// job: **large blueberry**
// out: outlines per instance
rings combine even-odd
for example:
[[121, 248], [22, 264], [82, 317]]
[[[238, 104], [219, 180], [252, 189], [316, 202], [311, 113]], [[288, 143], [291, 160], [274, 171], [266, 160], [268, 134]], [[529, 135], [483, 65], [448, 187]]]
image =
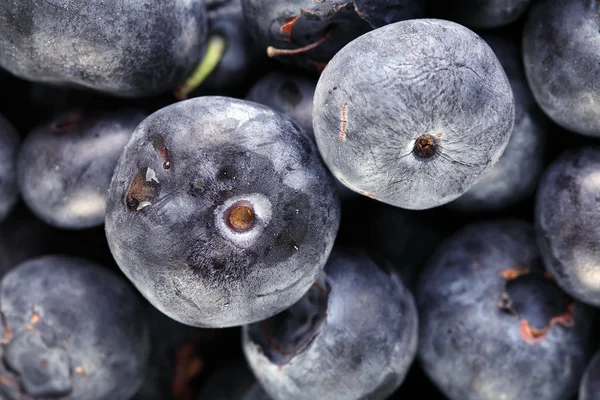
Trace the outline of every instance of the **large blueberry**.
[[126, 281], [85, 260], [60, 256], [45, 256], [24, 262], [4, 276], [0, 285], [0, 304], [3, 336], [0, 393], [11, 399], [30, 399], [129, 400], [140, 386], [146, 366], [149, 346], [147, 325], [138, 299]]
[[115, 260], [146, 298], [160, 310], [180, 322], [201, 327], [219, 327], [241, 325], [270, 317], [294, 303], [309, 289], [324, 265], [336, 235], [340, 217], [339, 203], [332, 178], [323, 164], [312, 141], [287, 118], [269, 108], [250, 102], [223, 97], [205, 96], [177, 103], [153, 113], [137, 128], [121, 157], [111, 184], [106, 219], [106, 234]]
[[600, 41], [598, 41], [600, 26], [600, 2], [585, 0], [540, 0], [533, 5], [523, 33], [523, 54], [525, 70], [533, 95], [544, 112], [557, 123], [568, 130], [590, 136], [600, 137]]
[[424, 2], [419, 0], [357, 0], [353, 1], [339, 0], [316, 1], [312, 0], [279, 0], [275, 2], [271, 0], [242, 0], [244, 15], [250, 32], [256, 41], [257, 45], [267, 50], [268, 55], [283, 62], [296, 65], [306, 69], [319, 70], [346, 44], [362, 34], [382, 25], [406, 19], [420, 17], [424, 12]]
[[497, 163], [463, 195], [451, 203], [453, 208], [465, 211], [490, 211], [510, 207], [534, 194], [539, 179], [543, 171], [546, 139], [546, 120], [533, 99], [523, 71], [520, 48], [517, 44], [497, 35], [483, 34], [483, 39], [487, 42], [498, 57], [506, 73], [512, 88], [515, 102], [515, 122], [508, 145]]
[[388, 25], [366, 34], [347, 45], [332, 59], [320, 77], [315, 94], [313, 109], [313, 125], [317, 144], [325, 162], [336, 177], [353, 190], [392, 205], [410, 209], [427, 209], [452, 201], [468, 190], [499, 158], [508, 143], [514, 120], [514, 101], [511, 87], [499, 61], [488, 45], [475, 33], [453, 22], [429, 19], [416, 19]]
[[273, 399], [282, 400], [320, 399], [324, 400], [341, 399], [347, 400], [360, 399], [378, 400], [389, 397], [403, 381], [417, 352], [418, 320], [413, 297], [396, 274], [381, 269], [364, 253], [336, 250], [332, 254], [323, 273], [305, 296], [290, 308], [268, 320], [245, 326], [243, 332], [244, 351], [251, 367], [265, 390]]
[[546, 268], [554, 275], [559, 285], [566, 291], [579, 300], [600, 307], [600, 214], [598, 210], [600, 195], [600, 147], [585, 147], [568, 151], [552, 164], [544, 174], [537, 194], [535, 215], [538, 241]]
[[477, 28], [495, 28], [503, 26], [516, 21], [528, 8], [533, 0], [428, 0], [429, 11], [438, 17], [452, 20], [470, 27]]
[[136, 110], [123, 110], [116, 112], [88, 113], [79, 111], [66, 113], [45, 124], [41, 125], [28, 135], [21, 148], [18, 167], [19, 185], [24, 201], [37, 216], [49, 224], [61, 228], [78, 229], [101, 225], [104, 221], [106, 206], [107, 192], [115, 167], [124, 147], [137, 125], [145, 118], [146, 114]]
[[528, 223], [514, 220], [475, 223], [456, 233], [439, 249], [422, 274], [416, 296], [420, 319], [419, 357], [423, 368], [436, 385], [452, 400], [527, 400], [531, 399], [566, 400], [575, 393], [592, 348], [593, 310], [569, 298], [543, 269], [533, 230]]
[[199, 63], [206, 34], [206, 10], [204, 0], [134, 0], [126, 1], [110, 0], [90, 2], [86, 0], [56, 1], [21, 0], [17, 2], [9, 0], [0, 0], [0, 65], [18, 77], [32, 81], [87, 88], [118, 96], [136, 97], [152, 95], [172, 89], [189, 75]]
[[0, 114], [0, 221], [5, 219], [11, 211], [17, 201], [19, 192], [17, 182], [17, 165], [19, 146], [19, 137], [15, 129], [9, 121]]

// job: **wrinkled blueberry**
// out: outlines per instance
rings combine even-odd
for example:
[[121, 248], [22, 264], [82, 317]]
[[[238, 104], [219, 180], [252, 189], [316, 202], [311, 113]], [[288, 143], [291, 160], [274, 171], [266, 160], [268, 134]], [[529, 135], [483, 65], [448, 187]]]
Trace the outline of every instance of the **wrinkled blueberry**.
[[293, 304], [309, 289], [324, 265], [336, 235], [340, 217], [339, 202], [330, 176], [310, 139], [288, 119], [269, 108], [250, 102], [223, 97], [205, 96], [177, 103], [156, 112], [139, 125], [123, 152], [111, 184], [106, 217], [106, 233], [112, 253], [118, 265], [150, 302], [167, 315], [183, 323], [201, 327], [225, 327], [254, 322], [271, 316]]
[[428, 0], [429, 11], [437, 17], [452, 20], [469, 27], [478, 28], [497, 28], [512, 23], [525, 13], [532, 1], [533, 0]]
[[418, 319], [412, 295], [396, 275], [381, 269], [362, 252], [334, 251], [331, 256], [323, 273], [304, 297], [290, 308], [269, 319], [244, 327], [243, 334], [244, 351], [252, 369], [267, 393], [275, 399], [367, 399], [374, 400], [387, 398], [403, 381], [416, 354]]
[[546, 139], [545, 133], [546, 125], [546, 120], [533, 99], [522, 68], [520, 49], [517, 45], [502, 37], [485, 33], [482, 37], [487, 42], [498, 57], [503, 66], [512, 87], [515, 103], [515, 122], [508, 145], [497, 163], [473, 186], [464, 194], [451, 204], [453, 208], [465, 211], [491, 211], [509, 207], [514, 205], [534, 194], [539, 179], [543, 171]]
[[579, 395], [578, 400], [600, 400], [600, 351], [598, 351], [588, 365], [579, 386]]
[[600, 307], [600, 215], [598, 211], [598, 202], [600, 198], [600, 147], [586, 147], [581, 149], [567, 151], [546, 170], [538, 189], [535, 214], [537, 239], [546, 268], [556, 279], [558, 284], [567, 292], [579, 300]]
[[173, 88], [189, 75], [199, 63], [206, 34], [206, 10], [204, 0], [143, 0], [121, 1], [114, 0], [96, 1], [76, 0], [56, 2], [48, 1], [22, 0], [18, 1], [2, 0], [0, 4], [0, 65], [18, 77], [31, 81], [92, 89], [117, 96], [136, 97], [153, 95]]
[[533, 4], [523, 34], [523, 56], [525, 69], [530, 87], [536, 100], [544, 112], [558, 124], [567, 129], [577, 133], [600, 138], [600, 44], [597, 40], [600, 28], [600, 2], [585, 0], [541, 0]]
[[395, 206], [410, 209], [427, 209], [450, 202], [468, 190], [499, 158], [508, 143], [514, 120], [514, 102], [511, 87], [499, 61], [490, 48], [480, 37], [468, 29], [449, 21], [422, 19], [395, 23], [365, 34], [344, 47], [331, 61], [320, 77], [316, 90], [313, 108], [313, 127], [320, 152], [333, 174], [352, 190]]
[[331, 58], [346, 44], [363, 34], [382, 25], [406, 19], [421, 17], [424, 12], [424, 2], [419, 0], [357, 0], [353, 1], [341, 0], [320, 1], [308, 0], [279, 0], [275, 2], [268, 0], [242, 0], [244, 14], [247, 25], [258, 46], [267, 49], [268, 55], [288, 64], [292, 64], [307, 69], [320, 71]]
[[12, 210], [17, 201], [19, 192], [17, 182], [17, 164], [19, 145], [19, 137], [15, 129], [6, 118], [0, 115], [0, 221], [4, 220]]
[[472, 224], [458, 232], [440, 247], [421, 275], [416, 296], [420, 319], [419, 357], [423, 368], [436, 385], [452, 400], [523, 400], [528, 399], [565, 400], [574, 394], [592, 348], [591, 334], [593, 311], [581, 303], [575, 302], [563, 292], [543, 269], [532, 228], [528, 223], [513, 220]]
[[78, 229], [101, 225], [105, 216], [107, 192], [113, 172], [122, 151], [138, 124], [145, 118], [145, 114], [135, 109], [108, 113], [87, 113], [76, 111], [65, 113], [52, 121], [39, 127], [27, 136], [21, 148], [18, 168], [20, 189], [24, 201], [37, 216], [49, 224], [61, 228]]
[[0, 391], [11, 399], [41, 398], [91, 400], [129, 400], [140, 386], [147, 361], [148, 347], [148, 334], [146, 322], [141, 313], [141, 306], [130, 286], [120, 278], [85, 260], [60, 256], [46, 256], [25, 261], [3, 277], [0, 287], [3, 338], [2, 353], [4, 363], [0, 364]]

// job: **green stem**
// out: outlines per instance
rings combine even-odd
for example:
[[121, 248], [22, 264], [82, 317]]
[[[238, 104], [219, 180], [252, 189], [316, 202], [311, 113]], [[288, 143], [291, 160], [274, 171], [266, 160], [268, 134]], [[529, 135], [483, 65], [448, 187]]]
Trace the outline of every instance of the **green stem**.
[[174, 95], [179, 100], [184, 100], [188, 98], [189, 94], [202, 84], [207, 77], [212, 73], [220, 62], [224, 54], [227, 44], [226, 39], [222, 36], [216, 35], [209, 38], [206, 51], [204, 57], [188, 79], [179, 87], [175, 91]]

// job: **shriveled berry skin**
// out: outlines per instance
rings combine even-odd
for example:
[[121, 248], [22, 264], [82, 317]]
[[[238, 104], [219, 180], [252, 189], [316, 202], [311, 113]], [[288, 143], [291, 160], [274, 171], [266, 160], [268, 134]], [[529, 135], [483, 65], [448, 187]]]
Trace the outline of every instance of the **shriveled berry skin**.
[[4, 220], [12, 210], [18, 198], [19, 193], [17, 182], [17, 164], [19, 147], [20, 143], [18, 135], [15, 129], [12, 125], [4, 116], [0, 115], [0, 221]]
[[600, 49], [598, 40], [600, 27], [600, 2], [586, 0], [540, 0], [533, 4], [523, 32], [523, 56], [525, 69], [530, 87], [536, 100], [544, 112], [559, 125], [573, 132], [594, 137], [600, 137]]
[[591, 360], [587, 367], [583, 377], [580, 383], [578, 400], [596, 400], [600, 399], [600, 352], [596, 352], [595, 356]]
[[152, 114], [137, 128], [121, 157], [111, 184], [105, 225], [108, 242], [116, 262], [148, 300], [161, 311], [180, 322], [200, 327], [220, 327], [240, 325], [268, 318], [297, 301], [310, 287], [325, 264], [337, 232], [340, 216], [339, 202], [332, 178], [323, 164], [312, 141], [287, 118], [269, 108], [250, 102], [230, 98], [205, 96], [174, 104]]
[[148, 330], [138, 298], [126, 281], [85, 260], [61, 256], [44, 256], [24, 262], [4, 276], [0, 285], [0, 307], [3, 318], [2, 328], [4, 340], [2, 355], [4, 362], [0, 367], [3, 378], [0, 382], [0, 391], [11, 399], [48, 398], [66, 400], [126, 400], [131, 398], [142, 382], [149, 351]]
[[21, 148], [18, 165], [19, 186], [24, 200], [30, 209], [41, 219], [53, 226], [65, 229], [80, 229], [103, 225], [105, 217], [107, 194], [111, 179], [118, 160], [124, 148], [138, 124], [145, 118], [146, 114], [138, 110], [129, 109], [113, 112], [94, 112], [72, 111], [56, 117], [51, 121], [38, 127], [27, 136]]
[[275, 2], [268, 0], [242, 0], [244, 15], [249, 31], [258, 46], [266, 50], [270, 46], [280, 49], [297, 49], [310, 45], [327, 38], [315, 48], [297, 54], [276, 56], [277, 60], [287, 64], [291, 64], [305, 69], [319, 71], [344, 45], [363, 34], [383, 24], [422, 16], [424, 12], [424, 2], [412, 0], [393, 0], [389, 1], [367, 0], [358, 1], [336, 0], [315, 1], [311, 0], [279, 0]]
[[124, 1], [110, 0], [89, 2], [85, 0], [62, 1], [58, 2], [27, 0], [19, 1], [1, 0], [0, 5], [0, 65], [18, 77], [30, 81], [92, 89], [116, 96], [133, 97], [149, 96], [172, 89], [187, 77], [199, 63], [206, 35], [206, 10], [204, 0], [136, 0]]
[[515, 102], [515, 122], [508, 145], [497, 163], [463, 195], [451, 203], [454, 209], [473, 212], [492, 211], [510, 207], [533, 195], [543, 171], [546, 142], [547, 121], [542, 112], [537, 106], [529, 88], [523, 69], [520, 48], [517, 44], [497, 35], [483, 34], [482, 38], [488, 43], [499, 59], [506, 73], [512, 88]]
[[416, 297], [420, 320], [419, 358], [426, 373], [448, 398], [454, 400], [527, 400], [532, 399], [565, 400], [574, 395], [593, 346], [592, 336], [593, 311], [588, 307], [569, 298], [544, 271], [536, 244], [533, 229], [528, 223], [513, 220], [482, 222], [467, 226], [450, 238], [438, 250], [421, 275]]
[[275, 400], [292, 399], [343, 399], [348, 400], [369, 399], [375, 400], [388, 398], [403, 381], [416, 355], [418, 335], [418, 318], [412, 295], [395, 273], [382, 270], [365, 254], [358, 251], [334, 250], [325, 268], [325, 272], [302, 300], [272, 319], [243, 327], [243, 340], [244, 352], [254, 373], [266, 392]]
[[551, 165], [544, 174], [537, 193], [535, 214], [536, 226], [536, 234], [545, 266], [564, 290], [579, 300], [595, 306], [600, 306], [600, 216], [598, 212], [598, 200], [600, 196], [600, 147], [584, 147], [582, 148], [569, 150]]
[[313, 128], [320, 153], [333, 174], [353, 190], [394, 206], [410, 209], [427, 209], [450, 202], [468, 190], [499, 158], [508, 143], [514, 120], [514, 101], [511, 87], [499, 61], [488, 45], [475, 33], [450, 21], [427, 19], [416, 19], [388, 25], [366, 34], [345, 46], [331, 61], [321, 75], [316, 89], [313, 107]]
[[526, 12], [533, 0], [428, 0], [429, 11], [437, 17], [452, 20], [469, 27], [483, 29], [492, 28], [496, 28], [507, 25], [515, 21]]

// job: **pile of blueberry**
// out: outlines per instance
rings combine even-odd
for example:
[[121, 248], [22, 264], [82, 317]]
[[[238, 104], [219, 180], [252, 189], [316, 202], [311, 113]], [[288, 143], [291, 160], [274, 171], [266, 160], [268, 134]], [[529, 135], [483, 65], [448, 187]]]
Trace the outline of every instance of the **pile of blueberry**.
[[600, 0], [575, 0], [0, 0], [0, 400], [368, 400], [428, 398], [458, 400], [600, 400], [600, 356], [596, 315], [600, 297]]

